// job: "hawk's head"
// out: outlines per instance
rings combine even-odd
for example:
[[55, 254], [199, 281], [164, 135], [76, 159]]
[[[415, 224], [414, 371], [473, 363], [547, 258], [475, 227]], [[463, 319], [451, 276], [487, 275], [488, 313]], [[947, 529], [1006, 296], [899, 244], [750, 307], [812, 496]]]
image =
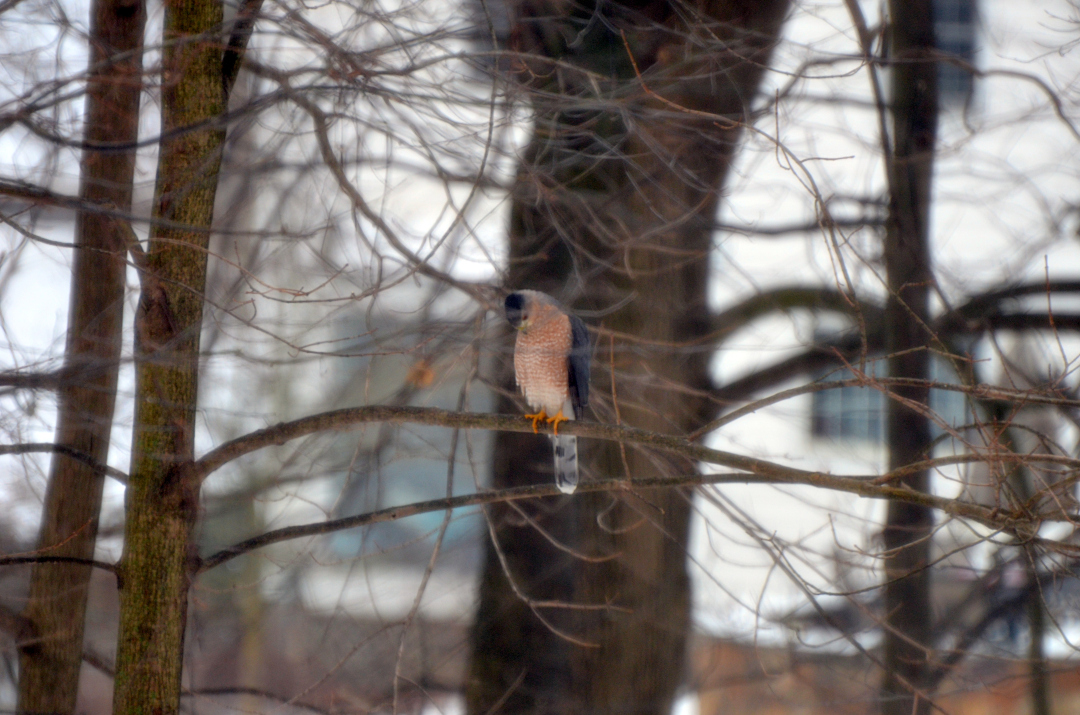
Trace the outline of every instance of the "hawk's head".
[[512, 326], [519, 331], [527, 328], [529, 317], [527, 307], [529, 302], [526, 296], [520, 292], [516, 292], [508, 295], [505, 300], [504, 306], [507, 319]]

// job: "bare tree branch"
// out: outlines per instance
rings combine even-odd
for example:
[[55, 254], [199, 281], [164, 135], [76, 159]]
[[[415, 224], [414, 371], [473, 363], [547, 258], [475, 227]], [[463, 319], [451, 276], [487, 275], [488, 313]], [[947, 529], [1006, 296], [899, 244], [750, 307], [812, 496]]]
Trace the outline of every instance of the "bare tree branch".
[[248, 43], [253, 32], [255, 24], [262, 6], [263, 0], [242, 0], [237, 12], [234, 23], [222, 60], [222, 76], [223, 90], [227, 103], [241, 67]]
[[[770, 469], [755, 473], [715, 473], [626, 480], [613, 479], [584, 482], [578, 486], [577, 492], [585, 493], [666, 487], [687, 487], [729, 484], [798, 484], [854, 494], [868, 498], [897, 500], [936, 509], [952, 516], [969, 519], [1006, 532], [1026, 534], [1029, 538], [1044, 520], [963, 500], [936, 496], [901, 487], [888, 486], [882, 482], [899, 475], [882, 477], [862, 476], [835, 476], [830, 474], [790, 469], [770, 464]], [[264, 533], [217, 552], [199, 562], [199, 572], [212, 569], [236, 557], [266, 546], [294, 539], [322, 535], [338, 531], [392, 521], [419, 514], [508, 501], [562, 496], [554, 484], [540, 484], [429, 500], [321, 522], [287, 527]], [[929, 460], [905, 469], [911, 471], [980, 460], [962, 457]], [[1080, 461], [1068, 460], [1079, 467]]]
[[51, 563], [85, 565], [100, 569], [111, 573], [119, 579], [121, 574], [117, 565], [86, 558], [61, 556], [35, 555], [14, 555], [12, 556], [0, 556], [0, 566], [28, 564], [46, 564]]
[[53, 443], [20, 443], [8, 445], [0, 445], [0, 455], [13, 455], [37, 453], [52, 453], [61, 454], [87, 465], [102, 475], [111, 477], [123, 484], [127, 484], [127, 475], [123, 472], [106, 464], [101, 464], [85, 453], [65, 445]]

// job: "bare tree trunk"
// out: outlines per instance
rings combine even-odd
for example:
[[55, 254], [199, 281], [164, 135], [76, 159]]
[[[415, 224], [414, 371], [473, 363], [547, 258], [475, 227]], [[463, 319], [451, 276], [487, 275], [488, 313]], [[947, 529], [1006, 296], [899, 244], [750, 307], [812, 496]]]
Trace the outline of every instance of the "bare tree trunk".
[[[511, 224], [510, 288], [537, 288], [569, 300], [584, 310], [623, 306], [602, 319], [604, 327], [636, 337], [634, 342], [600, 340], [595, 347], [592, 403], [594, 419], [683, 434], [706, 423], [715, 409], [703, 396], [710, 388], [707, 350], [679, 348], [709, 332], [712, 318], [707, 307], [709, 256], [719, 196], [744, 121], [789, 4], [779, 2], [712, 2], [691, 18], [679, 17], [673, 4], [659, 2], [634, 10], [612, 4], [586, 7], [577, 18], [536, 2], [521, 9], [522, 17], [547, 17], [518, 26], [524, 51], [559, 60], [560, 64], [529, 60], [536, 116], [535, 133], [517, 180]], [[682, 677], [690, 608], [685, 552], [690, 515], [689, 494], [671, 489], [616, 495], [582, 495], [529, 505], [531, 518], [576, 552], [607, 559], [590, 563], [563, 552], [509, 508], [490, 509], [495, 538], [517, 588], [531, 599], [611, 606], [600, 610], [530, 609], [512, 589], [498, 554], [489, 547], [475, 631], [467, 697], [469, 712], [480, 715], [496, 706], [514, 713], [668, 713]], [[502, 434], [496, 438], [495, 485], [500, 487], [551, 479], [550, 449], [542, 437]], [[695, 466], [616, 446], [584, 447], [585, 474], [605, 478], [680, 473]], [[512, 386], [507, 367], [502, 384]]]
[[[1042, 588], [1032, 588], [1026, 604], [1029, 632], [1028, 664], [1030, 679], [1031, 711], [1033, 715], [1052, 715], [1050, 675], [1045, 650], [1045, 640], [1047, 623], [1046, 608], [1044, 601], [1044, 592]], [[1035, 549], [1028, 549], [1027, 562], [1027, 576], [1030, 583], [1036, 583], [1040, 577], [1036, 564], [1039, 556]]]
[[[1028, 589], [1024, 605], [1029, 629], [1028, 666], [1030, 680], [1029, 687], [1032, 715], [1052, 715], [1050, 677], [1045, 651], [1047, 616], [1044, 587], [1040, 587], [1039, 550], [1028, 543], [1019, 545], [1023, 550]], [[1045, 483], [1044, 476], [1023, 465], [1019, 465], [1007, 473], [1007, 483], [1021, 504], [1036, 504], [1040, 495], [1036, 484]], [[1031, 446], [1031, 435], [1011, 427], [1001, 431], [1002, 446], [1011, 452], [1029, 454], [1048, 451], [1041, 439]], [[999, 402], [994, 404], [994, 419], [997, 424], [1008, 424], [1018, 417], [1015, 412]]]
[[[101, 466], [107, 462], [115, 401], [120, 354], [126, 266], [125, 240], [114, 219], [85, 207], [77, 213], [63, 385], [58, 393], [59, 405], [55, 442], [79, 451]], [[80, 170], [80, 199], [87, 204], [106, 203], [124, 212], [130, 208], [138, 126], [145, 11], [141, 0], [95, 0], [90, 7], [90, 52], [83, 151]], [[35, 565], [31, 575], [29, 601], [24, 613], [35, 637], [20, 647], [19, 712], [71, 713], [75, 709], [83, 648], [83, 634], [90, 566], [51, 563]], [[104, 475], [87, 464], [56, 453], [53, 458], [44, 502], [38, 548], [46, 555], [91, 559], [94, 554]]]
[[222, 28], [222, 5], [214, 0], [189, 0], [183, 3], [167, 3], [165, 14], [161, 150], [157, 176], [155, 217], [167, 220], [168, 226], [155, 224], [148, 249], [140, 265], [142, 289], [136, 322], [136, 400], [132, 464], [126, 502], [125, 545], [122, 560], [121, 606], [114, 702], [115, 713], [176, 713], [179, 708], [180, 683], [189, 591], [195, 556], [192, 534], [197, 514], [198, 485], [183, 477], [183, 467], [193, 459], [200, 338], [209, 236], [225, 131], [218, 121], [225, 108], [222, 74], [222, 42], [211, 33]]
[[[933, 61], [934, 33], [931, 0], [890, 1], [893, 151], [887, 163], [890, 195], [884, 254], [889, 293], [885, 307], [886, 341], [891, 377], [929, 378], [929, 353], [925, 348], [934, 339], [929, 329], [928, 299], [933, 279], [928, 243], [931, 184], [937, 124], [937, 64]], [[890, 501], [883, 535], [886, 552], [884, 602], [885, 626], [882, 712], [888, 715], [908, 715], [929, 712], [928, 698], [920, 696], [929, 668], [932, 622], [929, 563], [933, 517], [930, 508]], [[927, 458], [932, 447], [928, 418], [893, 398], [887, 403], [887, 438], [890, 470]], [[927, 387], [893, 388], [900, 398], [925, 407], [929, 404]], [[904, 477], [904, 485], [919, 491], [929, 491], [929, 472], [923, 471]]]

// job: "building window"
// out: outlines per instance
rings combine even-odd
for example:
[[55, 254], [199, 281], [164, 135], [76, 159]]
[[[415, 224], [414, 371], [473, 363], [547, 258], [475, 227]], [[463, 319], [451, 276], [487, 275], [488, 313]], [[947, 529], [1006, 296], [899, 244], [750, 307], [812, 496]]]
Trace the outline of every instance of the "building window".
[[[812, 409], [812, 434], [817, 437], [860, 441], [881, 442], [884, 434], [884, 402], [882, 393], [872, 387], [850, 386], [813, 392]], [[885, 377], [887, 364], [882, 359], [867, 365], [866, 373], [875, 377]], [[838, 381], [856, 377], [851, 370], [845, 369], [825, 377], [824, 381]]]
[[[885, 430], [885, 397], [880, 390], [872, 386], [847, 386], [839, 388], [812, 393], [811, 433], [816, 437], [838, 440], [883, 443]], [[929, 398], [931, 410], [950, 426], [959, 427], [970, 423], [972, 412], [964, 393], [951, 390], [931, 389]], [[934, 357], [931, 361], [931, 379], [936, 382], [959, 384], [959, 379], [950, 364]], [[877, 360], [866, 366], [866, 374], [878, 378], [887, 375], [887, 360]], [[822, 378], [826, 381], [850, 380], [856, 376], [852, 371], [846, 369]], [[931, 426], [932, 437], [937, 440], [945, 431], [932, 421]]]
[[[935, 38], [937, 50], [968, 65], [974, 65], [977, 11], [976, 0], [933, 0]], [[973, 76], [968, 68], [947, 60], [939, 62], [938, 77], [939, 96], [944, 103], [966, 103], [970, 96], [973, 88]]]

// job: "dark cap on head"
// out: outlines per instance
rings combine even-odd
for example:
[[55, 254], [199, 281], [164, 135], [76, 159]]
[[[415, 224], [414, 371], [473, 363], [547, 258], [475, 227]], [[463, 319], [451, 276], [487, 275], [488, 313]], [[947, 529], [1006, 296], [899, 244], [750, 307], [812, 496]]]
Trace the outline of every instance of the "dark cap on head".
[[525, 305], [525, 297], [519, 293], [512, 293], [506, 297], [504, 304], [507, 319], [513, 327], [517, 328], [520, 324], [524, 315]]

